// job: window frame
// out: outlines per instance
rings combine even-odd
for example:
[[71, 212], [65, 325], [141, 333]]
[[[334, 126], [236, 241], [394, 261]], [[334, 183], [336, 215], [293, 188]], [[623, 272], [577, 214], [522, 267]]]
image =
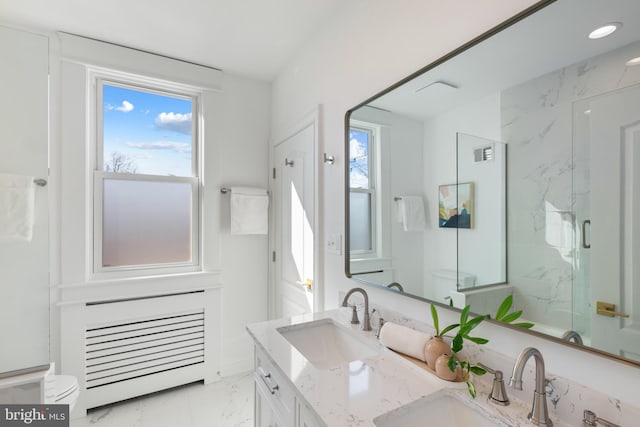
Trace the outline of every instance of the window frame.
[[[92, 278], [97, 279], [135, 277], [186, 273], [202, 271], [202, 192], [202, 166], [201, 162], [203, 146], [202, 117], [202, 106], [203, 90], [183, 84], [171, 82], [103, 69], [90, 69], [89, 80], [92, 85], [90, 95], [94, 102], [90, 102], [90, 121], [93, 128], [91, 142], [90, 178], [92, 182], [92, 238]], [[185, 262], [116, 266], [103, 267], [103, 199], [104, 181], [113, 179], [134, 181], [188, 183], [191, 185], [191, 261]], [[104, 111], [103, 88], [105, 84], [117, 87], [190, 100], [192, 104], [192, 140], [191, 176], [154, 175], [134, 173], [108, 172], [104, 171]]]
[[371, 246], [371, 250], [350, 250], [350, 255], [358, 259], [365, 259], [380, 258], [382, 249], [380, 240], [381, 220], [380, 203], [379, 205], [381, 186], [381, 165], [379, 161], [380, 157], [381, 141], [381, 126], [372, 123], [356, 120], [350, 120], [349, 132], [353, 129], [362, 132], [369, 133], [368, 162], [369, 183], [368, 188], [353, 188], [349, 182], [349, 193], [370, 194], [370, 224]]

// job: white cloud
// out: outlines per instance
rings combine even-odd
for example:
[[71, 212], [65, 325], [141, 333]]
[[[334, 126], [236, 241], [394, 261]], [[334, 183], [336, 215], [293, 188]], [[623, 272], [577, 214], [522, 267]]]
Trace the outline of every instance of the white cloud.
[[350, 158], [352, 161], [359, 158], [366, 157], [366, 150], [363, 143], [355, 139], [351, 139], [350, 142]]
[[156, 142], [128, 142], [127, 145], [128, 147], [144, 150], [169, 150], [181, 153], [187, 153], [192, 151], [192, 147], [190, 143], [181, 142], [165, 141], [158, 141]]
[[110, 104], [106, 104], [105, 107], [107, 111], [110, 111], [114, 110], [122, 112], [127, 113], [133, 110], [134, 109], [134, 105], [129, 102], [125, 100], [122, 103], [119, 107], [114, 107], [114, 106]]
[[156, 117], [155, 122], [156, 127], [176, 132], [190, 135], [192, 130], [192, 113], [184, 114], [169, 112], [170, 113], [162, 112]]

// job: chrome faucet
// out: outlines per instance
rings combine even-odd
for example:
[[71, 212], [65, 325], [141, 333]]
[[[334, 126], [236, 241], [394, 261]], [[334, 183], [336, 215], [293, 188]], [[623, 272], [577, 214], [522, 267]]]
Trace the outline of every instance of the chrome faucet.
[[[363, 331], [371, 331], [372, 329], [370, 322], [369, 305], [368, 300], [368, 296], [365, 290], [361, 288], [353, 288], [347, 292], [343, 300], [342, 304], [343, 308], [348, 306], [348, 300], [351, 295], [356, 292], [360, 292], [363, 296], [364, 300], [364, 308]], [[354, 307], [354, 315], [351, 323], [358, 323], [357, 314]]]
[[580, 335], [580, 334], [575, 331], [571, 330], [567, 331], [563, 334], [562, 339], [570, 342], [573, 341], [577, 344], [582, 345], [584, 345], [583, 341]]
[[404, 290], [401, 284], [397, 282], [392, 282], [386, 286], [388, 287], [386, 288], [397, 288], [399, 292], [404, 292]]
[[534, 425], [541, 426], [554, 426], [548, 414], [545, 388], [546, 386], [544, 360], [540, 351], [532, 347], [528, 347], [523, 350], [514, 365], [512, 376], [509, 384], [513, 389], [522, 390], [522, 377], [526, 363], [533, 355], [536, 365], [536, 370], [534, 398], [531, 412], [528, 414], [528, 418]]

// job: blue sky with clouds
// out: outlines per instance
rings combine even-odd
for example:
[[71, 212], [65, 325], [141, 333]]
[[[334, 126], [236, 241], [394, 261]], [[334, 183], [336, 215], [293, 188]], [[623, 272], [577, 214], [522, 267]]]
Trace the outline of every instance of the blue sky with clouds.
[[107, 163], [113, 152], [121, 153], [132, 159], [136, 166], [136, 172], [144, 174], [185, 176], [192, 176], [192, 100], [163, 95], [103, 84], [103, 129], [104, 159]]
[[352, 128], [349, 133], [350, 151], [350, 188], [369, 188], [369, 137], [369, 133]]

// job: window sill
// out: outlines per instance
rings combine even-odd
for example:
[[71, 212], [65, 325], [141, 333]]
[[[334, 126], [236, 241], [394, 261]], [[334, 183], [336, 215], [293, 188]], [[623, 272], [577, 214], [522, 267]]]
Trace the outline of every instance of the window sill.
[[59, 305], [93, 302], [97, 301], [155, 296], [222, 288], [221, 277], [221, 271], [217, 270], [161, 275], [93, 280], [89, 280], [83, 283], [62, 284], [56, 287], [60, 290]]
[[368, 272], [379, 271], [385, 271], [389, 270], [393, 268], [391, 258], [370, 258], [350, 259], [350, 274], [359, 274]]

